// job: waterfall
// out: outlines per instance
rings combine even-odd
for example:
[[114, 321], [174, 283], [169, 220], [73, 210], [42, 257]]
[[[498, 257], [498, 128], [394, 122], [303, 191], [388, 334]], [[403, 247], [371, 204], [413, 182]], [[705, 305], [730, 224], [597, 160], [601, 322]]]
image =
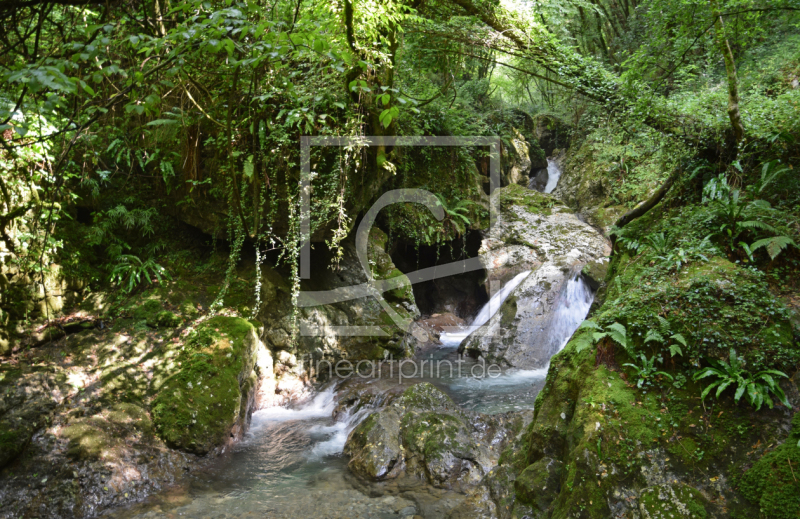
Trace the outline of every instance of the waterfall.
[[546, 193], [551, 193], [556, 187], [561, 174], [561, 169], [555, 160], [548, 158], [547, 161], [548, 165], [547, 169], [548, 175], [548, 180], [543, 192]]
[[310, 401], [296, 408], [275, 407], [259, 410], [252, 415], [251, 427], [248, 433], [248, 438], [256, 438], [263, 434], [262, 430], [279, 427], [281, 423], [291, 422], [304, 423], [313, 425], [302, 427], [303, 433], [309, 436], [311, 440], [310, 444], [304, 449], [303, 456], [309, 460], [319, 460], [332, 455], [337, 455], [341, 453], [349, 434], [367, 414], [374, 410], [374, 406], [363, 406], [354, 410], [348, 408], [338, 415], [333, 423], [329, 421], [337, 406], [336, 395], [336, 385], [331, 385], [326, 389], [320, 392]]
[[516, 276], [504, 285], [502, 289], [492, 296], [490, 300], [483, 306], [473, 321], [469, 326], [453, 332], [445, 332], [440, 335], [440, 342], [445, 346], [452, 347], [456, 347], [471, 333], [485, 324], [499, 309], [505, 300], [513, 291], [530, 273], [530, 271], [526, 271]]
[[563, 349], [577, 328], [587, 315], [593, 301], [593, 292], [581, 276], [576, 276], [568, 281], [554, 311], [551, 322], [545, 331], [551, 339], [551, 343], [555, 348], [554, 354]]

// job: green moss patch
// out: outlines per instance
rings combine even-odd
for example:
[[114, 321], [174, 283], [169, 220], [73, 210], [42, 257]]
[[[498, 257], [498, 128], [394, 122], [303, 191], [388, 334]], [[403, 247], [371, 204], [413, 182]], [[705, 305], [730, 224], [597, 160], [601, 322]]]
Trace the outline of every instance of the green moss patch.
[[561, 204], [557, 199], [551, 196], [525, 187], [517, 184], [513, 184], [496, 191], [499, 204], [499, 210], [506, 214], [511, 214], [511, 208], [515, 206], [524, 208], [529, 213], [547, 216], [552, 214], [554, 207], [558, 206], [561, 211], [569, 211], [566, 207]]
[[201, 454], [206, 453], [216, 446], [224, 443], [232, 427], [241, 417], [240, 409], [241, 389], [253, 368], [255, 348], [257, 340], [255, 329], [252, 324], [243, 319], [230, 317], [215, 317], [203, 323], [189, 337], [182, 352], [178, 355], [179, 370], [163, 383], [152, 405], [153, 422], [157, 432], [170, 446]]
[[751, 372], [769, 368], [788, 370], [800, 360], [800, 346], [793, 339], [788, 310], [771, 292], [761, 273], [753, 269], [741, 267], [723, 258], [715, 257], [692, 263], [676, 272], [649, 266], [652, 258], [649, 254], [643, 253], [633, 257], [623, 255], [615, 261], [613, 268], [617, 276], [609, 285], [607, 303], [596, 320], [605, 325], [616, 321], [625, 325], [635, 345], [642, 345], [648, 330], [658, 328], [657, 315], [668, 320], [673, 333], [681, 333], [689, 343], [680, 362], [698, 363], [704, 357], [727, 359], [731, 347], [744, 357]]
[[770, 451], [758, 460], [740, 479], [739, 488], [748, 500], [758, 505], [763, 516], [778, 519], [794, 519], [800, 516], [800, 413], [795, 413], [792, 433], [787, 441]]

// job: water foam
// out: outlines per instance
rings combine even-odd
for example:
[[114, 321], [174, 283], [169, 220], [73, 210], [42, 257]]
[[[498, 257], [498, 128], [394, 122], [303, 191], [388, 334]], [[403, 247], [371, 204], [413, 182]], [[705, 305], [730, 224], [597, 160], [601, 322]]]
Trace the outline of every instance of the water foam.
[[546, 193], [551, 193], [556, 187], [561, 174], [561, 170], [555, 160], [547, 159], [548, 167], [547, 166], [548, 176], [548, 180], [543, 192]]
[[443, 346], [450, 347], [458, 347], [463, 340], [470, 334], [485, 324], [499, 309], [505, 300], [530, 273], [530, 271], [526, 271], [517, 275], [505, 285], [502, 289], [492, 296], [490, 300], [483, 306], [473, 321], [470, 325], [459, 330], [451, 332], [443, 332], [439, 339]]

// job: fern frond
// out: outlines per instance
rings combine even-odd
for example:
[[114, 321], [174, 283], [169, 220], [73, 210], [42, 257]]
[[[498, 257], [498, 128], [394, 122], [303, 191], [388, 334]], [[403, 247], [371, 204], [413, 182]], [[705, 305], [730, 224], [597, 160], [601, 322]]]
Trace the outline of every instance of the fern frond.
[[615, 322], [607, 327], [609, 337], [620, 345], [626, 349], [628, 348], [627, 337], [627, 332], [625, 326], [617, 322]]
[[660, 332], [664, 335], [668, 335], [670, 331], [670, 325], [668, 320], [667, 320], [663, 317], [659, 315], [657, 317], [659, 324]]
[[770, 232], [777, 233], [776, 229], [770, 225], [760, 221], [754, 220], [750, 220], [748, 221], [744, 221], [739, 223], [739, 227], [750, 229], [759, 229], [764, 230]]
[[662, 334], [655, 330], [651, 328], [647, 333], [644, 340], [645, 343], [650, 342], [657, 342], [662, 344], [666, 341]]
[[790, 245], [796, 248], [800, 248], [790, 237], [783, 235], [758, 240], [750, 246], [751, 251], [754, 251], [759, 248], [765, 247], [768, 253], [773, 260], [785, 249]]

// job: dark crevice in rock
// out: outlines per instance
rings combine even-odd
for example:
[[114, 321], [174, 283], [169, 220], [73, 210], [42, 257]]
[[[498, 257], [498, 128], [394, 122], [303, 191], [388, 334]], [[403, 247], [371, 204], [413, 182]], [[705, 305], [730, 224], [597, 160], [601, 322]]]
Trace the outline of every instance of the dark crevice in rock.
[[[480, 309], [489, 299], [483, 284], [486, 274], [484, 270], [478, 270], [413, 284], [414, 297], [422, 315], [428, 316], [439, 313], [451, 313], [462, 319], [469, 320], [475, 316]], [[448, 245], [438, 247], [420, 245], [418, 252], [416, 244], [400, 240], [394, 240], [388, 252], [398, 269], [405, 273], [449, 263], [477, 256], [482, 237], [478, 231], [469, 231], [465, 237], [454, 240]]]

